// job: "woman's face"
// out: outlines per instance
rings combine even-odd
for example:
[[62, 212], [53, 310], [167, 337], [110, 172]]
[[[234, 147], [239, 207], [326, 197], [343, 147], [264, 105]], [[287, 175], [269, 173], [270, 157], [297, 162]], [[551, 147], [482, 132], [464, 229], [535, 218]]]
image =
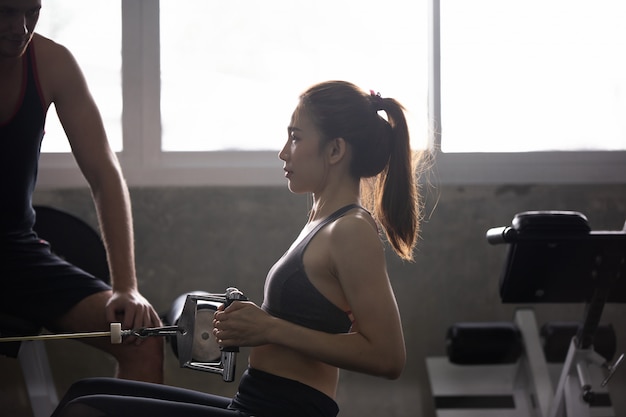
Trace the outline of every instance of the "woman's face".
[[308, 112], [302, 106], [298, 106], [292, 115], [291, 122], [288, 128], [288, 137], [285, 145], [278, 155], [284, 164], [285, 177], [289, 180], [288, 187], [294, 193], [319, 193], [325, 185], [327, 174], [327, 164], [321, 147], [322, 137]]

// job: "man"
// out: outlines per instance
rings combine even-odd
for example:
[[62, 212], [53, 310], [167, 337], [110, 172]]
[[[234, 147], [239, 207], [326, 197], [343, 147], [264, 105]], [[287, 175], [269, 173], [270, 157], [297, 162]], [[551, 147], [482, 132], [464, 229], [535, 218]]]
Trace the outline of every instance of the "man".
[[[34, 32], [41, 7], [41, 0], [0, 0], [0, 312], [24, 317], [38, 322], [54, 332], [108, 331], [110, 321], [122, 321], [122, 328], [134, 328], [160, 326], [160, 320], [153, 308], [139, 292], [135, 273], [132, 219], [128, 189], [115, 155], [109, 146], [101, 117], [80, 69], [72, 55], [66, 48]], [[74, 157], [90, 186], [107, 252], [111, 279], [111, 287], [49, 253], [49, 247], [32, 232], [35, 217], [31, 200], [36, 180], [40, 142], [43, 137], [45, 114], [53, 102], [71, 146]], [[113, 355], [118, 361], [117, 377], [163, 383], [163, 342], [161, 338], [127, 340], [123, 345], [113, 345], [105, 338], [89, 338], [87, 342]]]

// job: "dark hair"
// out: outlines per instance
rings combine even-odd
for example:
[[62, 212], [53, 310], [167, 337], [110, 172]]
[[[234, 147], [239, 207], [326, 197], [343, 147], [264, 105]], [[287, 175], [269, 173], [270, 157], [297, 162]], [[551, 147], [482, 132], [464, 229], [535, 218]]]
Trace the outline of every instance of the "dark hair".
[[[382, 226], [390, 243], [397, 254], [404, 259], [412, 260], [413, 248], [418, 236], [421, 217], [421, 204], [419, 198], [414, 160], [410, 145], [409, 134], [403, 106], [393, 98], [384, 98], [373, 92], [367, 93], [351, 83], [343, 81], [328, 81], [312, 86], [300, 96], [301, 106], [309, 113], [325, 140], [342, 137], [352, 147], [351, 173], [358, 179], [369, 179], [361, 182], [363, 194], [363, 202]], [[379, 114], [380, 110], [386, 112], [386, 118]]]

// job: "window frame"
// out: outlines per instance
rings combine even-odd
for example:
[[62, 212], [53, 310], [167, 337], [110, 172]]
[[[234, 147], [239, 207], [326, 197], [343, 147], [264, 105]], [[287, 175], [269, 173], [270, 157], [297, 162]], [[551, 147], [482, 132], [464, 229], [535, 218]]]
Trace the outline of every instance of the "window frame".
[[[131, 186], [284, 186], [285, 182], [276, 151], [161, 152], [160, 110], [159, 0], [122, 1], [122, 27], [123, 151], [118, 154], [127, 183]], [[439, 150], [442, 138], [440, 82], [440, 38], [439, 34], [440, 0], [428, 0], [429, 70], [429, 114], [431, 142], [435, 157], [434, 171], [429, 180], [439, 184], [573, 184], [605, 184], [626, 182], [626, 151], [585, 151], [502, 153], [444, 153]], [[38, 188], [64, 188], [87, 185], [70, 154], [42, 153], [40, 160]]]

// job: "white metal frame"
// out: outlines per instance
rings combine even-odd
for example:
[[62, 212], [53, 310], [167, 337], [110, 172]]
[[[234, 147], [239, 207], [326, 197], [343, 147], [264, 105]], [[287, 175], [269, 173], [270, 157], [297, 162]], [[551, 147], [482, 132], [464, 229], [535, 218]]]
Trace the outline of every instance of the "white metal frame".
[[50, 416], [59, 402], [56, 388], [50, 367], [45, 346], [43, 341], [28, 341], [22, 342], [18, 355], [18, 359], [20, 363], [30, 403], [34, 417], [45, 417]]
[[[544, 355], [533, 309], [518, 309], [515, 314], [514, 321], [521, 334], [523, 343], [523, 355], [515, 365], [453, 365], [444, 357], [427, 358], [427, 365], [433, 396], [450, 395], [486, 395], [509, 394], [515, 398], [515, 410], [460, 409], [450, 410], [437, 410], [437, 417], [467, 417], [492, 415], [523, 417], [612, 417], [616, 414], [612, 407], [591, 406], [583, 400], [583, 394], [588, 388], [597, 394], [608, 394], [608, 389], [603, 384], [607, 367], [604, 359], [592, 349], [579, 349], [572, 341], [564, 364], [549, 364]], [[472, 380], [471, 384], [461, 383]]]

